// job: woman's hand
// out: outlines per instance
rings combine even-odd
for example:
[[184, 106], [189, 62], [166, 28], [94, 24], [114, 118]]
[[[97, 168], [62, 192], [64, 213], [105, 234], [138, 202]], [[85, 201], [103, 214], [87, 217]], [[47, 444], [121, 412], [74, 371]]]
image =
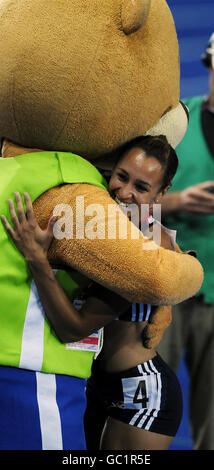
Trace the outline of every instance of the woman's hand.
[[47, 252], [53, 238], [53, 227], [57, 217], [51, 217], [48, 226], [46, 230], [42, 230], [39, 226], [35, 218], [31, 198], [27, 193], [24, 193], [24, 197], [26, 205], [26, 213], [25, 213], [20, 194], [15, 192], [15, 197], [17, 205], [17, 215], [13, 201], [9, 199], [9, 205], [11, 217], [14, 227], [12, 227], [5, 216], [1, 216], [2, 221], [7, 231], [12, 238], [16, 246], [26, 259], [28, 261], [35, 261], [40, 260], [43, 258], [47, 258]]

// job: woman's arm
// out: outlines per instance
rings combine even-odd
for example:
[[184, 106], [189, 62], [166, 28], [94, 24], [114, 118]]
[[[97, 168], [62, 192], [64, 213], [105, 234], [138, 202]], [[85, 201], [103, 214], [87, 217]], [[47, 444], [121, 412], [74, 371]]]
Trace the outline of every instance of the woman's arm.
[[21, 198], [19, 193], [15, 193], [17, 208], [17, 214], [12, 200], [9, 201], [10, 213], [14, 228], [9, 223], [5, 217], [1, 216], [2, 220], [7, 231], [12, 238], [16, 246], [25, 258], [31, 271], [36, 284], [41, 302], [48, 319], [61, 342], [74, 342], [86, 337], [112, 321], [119, 314], [113, 311], [106, 303], [99, 299], [92, 297], [89, 298], [80, 311], [75, 309], [57, 280], [47, 259], [47, 252], [53, 237], [53, 226], [55, 222], [56, 218], [51, 218], [46, 230], [41, 230], [35, 219], [31, 200], [29, 195], [25, 192], [24, 196], [26, 205], [26, 214], [25, 214]]
[[34, 278], [43, 308], [51, 325], [59, 338], [63, 343], [78, 341], [86, 337], [112, 321], [117, 315], [108, 305], [101, 300], [90, 296], [86, 301], [81, 310], [77, 311], [72, 304], [61, 286], [57, 280], [52, 269], [49, 264], [47, 259], [35, 259], [27, 262]]

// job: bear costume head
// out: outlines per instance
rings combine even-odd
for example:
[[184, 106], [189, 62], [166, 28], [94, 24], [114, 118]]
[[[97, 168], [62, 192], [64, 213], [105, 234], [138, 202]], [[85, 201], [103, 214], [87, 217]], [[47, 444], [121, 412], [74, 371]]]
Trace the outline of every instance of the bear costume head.
[[[74, 153], [94, 163], [103, 162], [108, 165], [112, 151], [131, 139], [144, 134], [165, 134], [172, 146], [176, 147], [186, 131], [188, 120], [187, 112], [179, 101], [179, 53], [176, 32], [172, 16], [165, 0], [0, 0], [0, 137], [24, 147], [20, 153], [27, 153], [30, 159], [37, 155], [27, 150], [32, 148], [67, 153], [67, 166], [71, 162], [75, 166]], [[142, 249], [148, 242], [140, 232], [138, 238], [131, 239], [131, 224], [128, 220], [128, 233], [126, 239], [89, 239], [85, 238], [54, 240], [50, 249], [49, 258], [53, 266], [71, 267], [133, 301], [164, 305], [175, 304], [193, 295], [200, 288], [203, 278], [203, 271], [199, 262], [193, 257], [152, 245], [153, 249]], [[87, 179], [78, 184], [60, 184], [49, 189], [33, 200], [35, 213], [41, 226], [46, 227], [55, 206], [62, 202], [73, 207], [78, 196], [84, 196], [85, 204], [100, 203], [107, 213], [108, 204], [114, 203], [107, 191], [97, 185], [88, 184]], [[160, 338], [160, 332], [170, 320], [168, 309], [165, 317], [160, 315], [160, 321], [156, 318], [154, 331]], [[17, 156], [17, 149], [3, 156]], [[14, 191], [18, 190], [14, 178]]]
[[0, 136], [27, 147], [33, 147], [51, 150], [71, 151], [91, 160], [112, 150], [125, 142], [145, 133], [165, 133], [174, 147], [183, 138], [187, 125], [187, 116], [179, 101], [179, 52], [174, 22], [167, 4], [164, 0], [20, 0], [2, 0], [0, 4]]

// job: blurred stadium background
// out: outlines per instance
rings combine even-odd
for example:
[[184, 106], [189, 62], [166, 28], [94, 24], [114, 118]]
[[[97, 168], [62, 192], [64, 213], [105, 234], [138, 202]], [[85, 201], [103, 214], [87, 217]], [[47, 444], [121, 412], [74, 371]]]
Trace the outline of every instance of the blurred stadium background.
[[[169, 6], [173, 15], [176, 27], [180, 49], [181, 77], [181, 99], [195, 95], [206, 94], [208, 91], [208, 72], [201, 62], [200, 57], [204, 50], [208, 42], [210, 36], [214, 30], [214, 0], [166, 0]], [[171, 450], [192, 450], [192, 442], [188, 416], [188, 376], [183, 360], [178, 371], [178, 375], [183, 391], [184, 405], [183, 418], [178, 433], [170, 447]]]

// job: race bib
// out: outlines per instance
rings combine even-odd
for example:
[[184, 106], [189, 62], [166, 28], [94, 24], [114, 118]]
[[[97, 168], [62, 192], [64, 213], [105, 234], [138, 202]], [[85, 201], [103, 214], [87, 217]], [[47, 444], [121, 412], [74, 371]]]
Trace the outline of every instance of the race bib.
[[[66, 349], [75, 350], [87, 351], [95, 353], [95, 357], [97, 357], [100, 352], [102, 348], [103, 342], [103, 327], [96, 332], [85, 338], [79, 341], [66, 344]], [[82, 307], [85, 302], [85, 300], [79, 299], [75, 299], [73, 302], [75, 309], [79, 311]]]
[[67, 343], [66, 346], [67, 349], [76, 350], [88, 351], [98, 353], [101, 351], [102, 346], [103, 328], [92, 334], [86, 338], [83, 339], [77, 342], [71, 343]]

